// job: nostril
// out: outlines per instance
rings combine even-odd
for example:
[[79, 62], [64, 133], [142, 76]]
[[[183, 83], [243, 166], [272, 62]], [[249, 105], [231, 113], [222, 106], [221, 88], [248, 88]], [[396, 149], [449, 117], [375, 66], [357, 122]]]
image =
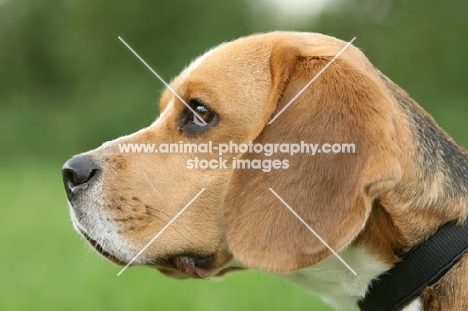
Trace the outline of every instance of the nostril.
[[98, 170], [96, 169], [92, 169], [89, 171], [77, 171], [67, 168], [63, 170], [63, 177], [68, 181], [74, 184], [74, 185], [78, 185], [86, 183], [94, 177]]
[[97, 174], [98, 170], [98, 169], [92, 169], [89, 175], [88, 176], [87, 182], [88, 181], [90, 180]]
[[74, 183], [74, 178], [72, 170], [68, 169], [62, 169], [62, 174], [64, 182], [66, 181], [69, 182]]
[[100, 169], [88, 156], [76, 156], [69, 160], [63, 165], [62, 170], [63, 181], [67, 192], [70, 196], [74, 188], [80, 185], [88, 183], [96, 176]]

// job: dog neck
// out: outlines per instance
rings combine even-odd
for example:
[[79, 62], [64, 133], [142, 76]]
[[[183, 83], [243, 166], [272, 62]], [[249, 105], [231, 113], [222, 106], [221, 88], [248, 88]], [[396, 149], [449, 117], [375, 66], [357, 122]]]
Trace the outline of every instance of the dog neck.
[[[357, 301], [365, 295], [368, 287], [372, 280], [389, 269], [403, 257], [410, 249], [436, 232], [440, 226], [450, 221], [464, 221], [468, 214], [468, 154], [449, 137], [424, 110], [420, 107], [402, 90], [383, 75], [382, 79], [391, 91], [404, 115], [408, 116], [406, 120], [396, 120], [396, 137], [410, 137], [415, 149], [402, 151], [407, 162], [402, 162], [403, 175], [402, 179], [393, 191], [375, 200], [370, 214], [364, 229], [347, 249], [341, 251], [340, 256], [357, 271], [357, 276], [352, 275], [343, 264], [333, 256], [313, 266], [302, 269], [289, 276], [288, 279], [318, 295], [326, 302], [336, 307], [353, 308]], [[418, 310], [419, 300], [415, 300], [408, 310]]]
[[[412, 149], [401, 150], [405, 154], [400, 158], [408, 160], [401, 163], [403, 171], [403, 177], [394, 190], [375, 200], [368, 220], [364, 229], [351, 245], [350, 249], [364, 250], [368, 261], [377, 260], [381, 265], [382, 271], [375, 274], [373, 278], [386, 271], [401, 259], [409, 250], [435, 233], [439, 227], [450, 221], [463, 222], [468, 214], [468, 153], [458, 145], [439, 127], [435, 121], [402, 90], [387, 78], [383, 77], [383, 81], [389, 88], [407, 120], [396, 120], [396, 141], [400, 137], [409, 136], [414, 143]], [[375, 262], [367, 268], [363, 267], [368, 275], [378, 271], [378, 266]], [[371, 278], [365, 286], [369, 285]], [[402, 141], [399, 146], [404, 146]]]
[[[397, 258], [414, 246], [431, 235], [442, 225], [450, 221], [464, 221], [468, 213], [468, 153], [453, 141], [437, 124], [428, 113], [427, 113], [401, 89], [387, 78], [383, 77], [384, 82], [391, 92], [407, 120], [396, 120], [396, 139], [409, 135], [413, 148], [401, 151], [406, 154], [401, 158], [407, 160], [401, 163], [404, 174], [400, 182], [393, 191], [383, 196], [376, 201], [376, 209], [383, 209], [382, 213], [386, 214], [390, 219], [384, 222], [378, 218], [379, 225], [394, 227], [392, 246], [392, 253], [387, 254], [391, 257]], [[404, 142], [400, 142], [401, 149], [406, 148]]]

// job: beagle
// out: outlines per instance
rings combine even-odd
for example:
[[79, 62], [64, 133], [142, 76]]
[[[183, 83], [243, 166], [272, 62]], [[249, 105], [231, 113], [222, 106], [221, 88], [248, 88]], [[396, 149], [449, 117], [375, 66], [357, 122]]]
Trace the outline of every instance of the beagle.
[[[191, 63], [162, 94], [160, 101], [160, 115], [153, 124], [135, 133], [104, 143], [101, 147], [76, 156], [65, 163], [62, 170], [74, 227], [102, 255], [116, 264], [125, 265], [134, 259], [132, 264], [152, 267], [173, 278], [211, 278], [239, 269], [252, 268], [278, 274], [317, 294], [326, 302], [338, 308], [352, 308], [366, 295], [374, 281], [397, 264], [417, 245], [425, 241], [447, 222], [463, 223], [467, 216], [468, 188], [468, 156], [408, 94], [378, 71], [358, 48], [350, 46], [331, 62], [347, 43], [332, 37], [314, 33], [273, 32], [245, 37], [215, 47]], [[355, 146], [355, 153], [279, 153], [271, 155], [232, 148], [223, 154], [223, 159], [248, 161], [276, 159], [288, 164], [274, 167], [268, 172], [254, 167], [188, 168], [187, 163], [193, 159], [218, 160], [218, 152], [122, 152], [121, 145], [153, 144], [157, 145], [207, 144], [298, 144], [305, 142], [322, 145], [350, 143]], [[468, 255], [464, 255], [435, 282], [422, 289], [403, 310], [468, 310]], [[137, 253], [190, 202], [183, 213], [136, 258]], [[273, 190], [317, 233], [316, 237], [269, 189]], [[352, 268], [355, 274], [347, 268], [331, 250]], [[303, 88], [322, 70], [311, 85]], [[204, 192], [192, 200], [203, 187]]]

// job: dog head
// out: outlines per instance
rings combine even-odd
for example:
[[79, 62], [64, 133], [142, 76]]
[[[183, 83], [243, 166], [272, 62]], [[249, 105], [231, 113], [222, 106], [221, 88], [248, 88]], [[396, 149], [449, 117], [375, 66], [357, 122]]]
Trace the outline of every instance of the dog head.
[[[133, 263], [155, 267], [168, 276], [201, 278], [219, 275], [241, 266], [280, 273], [287, 273], [316, 263], [330, 256], [330, 252], [286, 206], [290, 206], [329, 246], [337, 251], [349, 245], [364, 227], [375, 198], [392, 189], [401, 177], [399, 158], [400, 149], [394, 142], [393, 112], [396, 104], [383, 85], [381, 79], [361, 51], [351, 45], [333, 63], [329, 62], [345, 46], [345, 42], [319, 34], [277, 32], [246, 37], [218, 46], [197, 59], [170, 83], [171, 89], [164, 90], [160, 102], [160, 115], [153, 124], [133, 134], [105, 143], [98, 148], [74, 157], [64, 164], [63, 173], [74, 226], [101, 254], [116, 263], [124, 265], [136, 258]], [[189, 148], [181, 152], [184, 144], [200, 145], [210, 143], [216, 147], [222, 144], [252, 145], [313, 143], [318, 144], [355, 144], [355, 153], [303, 153], [279, 152], [272, 155], [231, 148], [219, 156], [218, 150], [207, 152]], [[233, 168], [233, 162], [239, 160], [253, 165], [249, 168]], [[207, 167], [195, 167], [195, 159], [206, 161]], [[145, 144], [146, 150], [127, 149]], [[303, 88], [317, 75], [310, 87]], [[173, 219], [185, 207], [183, 213]]]

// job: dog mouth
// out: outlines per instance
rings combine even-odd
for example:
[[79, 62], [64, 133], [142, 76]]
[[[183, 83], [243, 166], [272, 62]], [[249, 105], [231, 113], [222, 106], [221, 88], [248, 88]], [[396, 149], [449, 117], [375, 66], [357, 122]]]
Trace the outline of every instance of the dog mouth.
[[[183, 254], [169, 255], [144, 265], [155, 268], [164, 275], [172, 278], [181, 279], [191, 278], [202, 279], [209, 277], [221, 277], [230, 272], [242, 269], [241, 267], [229, 267], [218, 269], [216, 267], [215, 255], [205, 255], [186, 253], [188, 254]], [[108, 260], [120, 266], [125, 266], [127, 263], [119, 259], [104, 249], [99, 243], [84, 232], [80, 230], [81, 233], [90, 245], [101, 255]]]
[[179, 279], [188, 278], [197, 278], [197, 279], [209, 277], [215, 268], [215, 260], [213, 255], [184, 254], [178, 254], [176, 255], [172, 255], [166, 256], [162, 259], [157, 259], [153, 265], [163, 274], [170, 277]]

